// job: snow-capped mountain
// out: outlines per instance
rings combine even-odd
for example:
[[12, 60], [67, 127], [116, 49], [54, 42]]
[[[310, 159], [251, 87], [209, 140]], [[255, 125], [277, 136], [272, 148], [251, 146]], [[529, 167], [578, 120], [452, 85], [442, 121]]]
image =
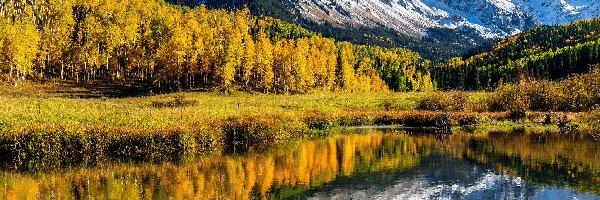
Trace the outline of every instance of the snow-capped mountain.
[[[183, 2], [189, 5], [205, 4], [210, 7], [240, 8], [248, 5], [254, 14], [271, 16], [301, 25], [314, 31], [321, 32], [324, 36], [359, 43], [367, 43], [388, 46], [403, 46], [420, 53], [426, 57], [433, 59], [443, 57], [459, 56], [470, 49], [490, 40], [516, 34], [526, 29], [543, 24], [550, 25], [566, 24], [581, 19], [586, 19], [600, 16], [600, 0], [168, 0], [174, 2]], [[390, 38], [394, 41], [390, 43], [378, 38]]]
[[600, 1], [594, 0], [299, 0], [295, 4], [295, 9], [304, 17], [316, 23], [329, 23], [341, 26], [362, 26], [371, 27], [382, 26], [404, 34], [417, 37], [426, 36], [429, 28], [446, 28], [473, 31], [485, 38], [496, 38], [515, 34], [533, 26], [541, 24], [562, 24], [571, 22], [575, 20], [600, 16]]
[[531, 15], [535, 18], [535, 20], [541, 24], [556, 25], [569, 23], [581, 19], [587, 19], [600, 16], [600, 1], [596, 0], [513, 0], [513, 3], [525, 9]]

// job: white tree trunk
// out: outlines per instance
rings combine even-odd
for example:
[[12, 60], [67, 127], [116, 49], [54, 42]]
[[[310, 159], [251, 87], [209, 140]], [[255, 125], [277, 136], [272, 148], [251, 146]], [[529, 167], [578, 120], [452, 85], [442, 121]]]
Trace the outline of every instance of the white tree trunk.
[[65, 63], [61, 62], [61, 66], [60, 77], [61, 80], [64, 80], [64, 64]]

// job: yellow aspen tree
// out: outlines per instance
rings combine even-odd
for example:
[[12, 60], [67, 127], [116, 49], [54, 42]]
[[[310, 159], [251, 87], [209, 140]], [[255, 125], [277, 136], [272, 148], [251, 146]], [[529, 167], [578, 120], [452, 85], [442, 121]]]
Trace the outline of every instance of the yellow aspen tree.
[[436, 89], [431, 78], [431, 76], [428, 72], [427, 74], [423, 75], [422, 80], [423, 85], [422, 90], [425, 91], [435, 91]]
[[256, 63], [255, 67], [253, 71], [255, 76], [253, 85], [259, 89], [263, 90], [264, 93], [268, 93], [272, 89], [274, 76], [273, 69], [273, 48], [271, 42], [263, 32], [260, 32], [257, 37], [256, 52]]
[[358, 78], [358, 83], [359, 81], [358, 87], [359, 91], [366, 92], [372, 91], [371, 90], [371, 78], [369, 73], [372, 68], [373, 65], [373, 61], [369, 58], [363, 58], [359, 63], [356, 71], [356, 75]]
[[19, 21], [5, 23], [3, 34], [4, 36], [2, 48], [2, 55], [5, 59], [3, 63], [9, 66], [9, 79], [15, 82], [15, 86], [17, 86], [19, 81], [23, 81], [27, 75], [32, 73], [33, 62], [38, 52], [38, 45], [40, 38], [39, 32], [37, 30], [35, 25], [29, 20], [25, 20]]
[[371, 88], [370, 92], [388, 92], [389, 89], [388, 88], [387, 84], [382, 80], [380, 75], [379, 75], [375, 69], [370, 69], [369, 71], [369, 75], [371, 82], [370, 84]]
[[47, 67], [53, 66], [57, 68], [60, 66], [58, 74], [61, 79], [64, 79], [64, 70], [65, 60], [63, 56], [68, 49], [71, 43], [71, 36], [74, 23], [73, 14], [72, 16], [74, 1], [72, 0], [57, 0], [53, 1], [48, 1], [47, 21], [42, 30], [41, 37], [40, 46], [43, 46], [46, 52], [44, 53], [45, 57], [45, 61], [44, 66]]
[[249, 34], [245, 34], [244, 41], [243, 40], [244, 46], [244, 54], [242, 62], [243, 67], [241, 68], [243, 69], [242, 76], [242, 82], [246, 88], [247, 87], [248, 87], [250, 82], [253, 78], [254, 66], [255, 68], [256, 62], [256, 46], [252, 38]]
[[307, 72], [308, 64], [307, 57], [309, 53], [309, 47], [308, 39], [304, 38], [301, 38], [296, 41], [296, 46], [292, 56], [293, 61], [292, 68], [292, 73], [295, 78], [294, 88], [299, 92], [307, 92], [307, 82], [310, 82], [312, 78]]
[[308, 90], [313, 90], [315, 85], [315, 76], [314, 72], [315, 64], [311, 59], [316, 59], [311, 57], [312, 56], [313, 44], [312, 38], [306, 38], [307, 45], [306, 48], [304, 58], [306, 63], [305, 70], [304, 80], [305, 84], [305, 88]]
[[[216, 52], [214, 47], [217, 42], [217, 38], [215, 35], [215, 28], [209, 24], [209, 19], [211, 15], [204, 5], [202, 5], [195, 9], [195, 16], [197, 21], [200, 28], [198, 34], [197, 46], [200, 53], [198, 55], [198, 71], [201, 77], [201, 82], [205, 84], [210, 83], [209, 75], [213, 74], [211, 67], [216, 56]], [[202, 47], [199, 46], [202, 45]]]
[[[278, 42], [279, 51], [275, 51], [280, 53], [276, 56], [276, 60], [279, 60], [279, 63], [274, 66], [279, 66], [279, 70], [273, 70], [279, 73], [279, 83], [276, 82], [276, 85], [280, 85], [284, 86], [281, 92], [288, 93], [296, 91], [296, 75], [293, 68], [294, 63], [293, 58], [293, 52], [295, 48], [295, 43], [296, 41], [292, 39], [288, 40], [283, 39]], [[278, 77], [277, 73], [276, 73], [276, 77]]]
[[286, 48], [288, 41], [283, 39], [276, 42], [273, 47], [273, 53], [274, 57], [273, 62], [274, 86], [274, 90], [281, 92], [286, 92], [289, 88], [288, 82], [290, 78], [286, 74], [289, 70], [287, 64], [288, 64], [286, 60], [288, 59], [287, 54]]
[[225, 87], [230, 87], [234, 79], [235, 75], [235, 71], [241, 66], [242, 49], [242, 37], [240, 31], [235, 26], [231, 20], [227, 16], [227, 18], [222, 19], [222, 29], [220, 32], [225, 35], [224, 46], [224, 53], [221, 59], [223, 59], [223, 63], [217, 67], [217, 72], [216, 70], [218, 84]]
[[198, 66], [200, 58], [203, 54], [204, 48], [203, 37], [201, 34], [202, 30], [195, 16], [195, 12], [188, 12], [184, 17], [184, 28], [187, 32], [186, 37], [186, 43], [188, 43], [188, 49], [187, 49], [184, 57], [185, 61], [186, 85], [191, 86], [195, 85], [194, 81], [194, 77], [198, 70]]
[[327, 73], [326, 63], [327, 63], [326, 57], [321, 49], [320, 38], [314, 37], [310, 40], [312, 40], [313, 44], [310, 50], [310, 56], [309, 62], [311, 66], [312, 75], [309, 71], [310, 76], [312, 76], [313, 82], [313, 86], [319, 89], [323, 89], [326, 85]]
[[416, 91], [423, 91], [422, 88], [423, 87], [422, 76], [421, 72], [416, 72], [415, 75], [415, 80], [414, 78], [415, 82], [413, 84], [413, 90]]
[[245, 50], [247, 49], [246, 45], [249, 40], [253, 40], [249, 36], [249, 22], [251, 18], [250, 12], [248, 8], [244, 8], [244, 9], [234, 12], [235, 23], [234, 26], [234, 31], [237, 42], [239, 42], [240, 46], [235, 53], [239, 61], [236, 67], [236, 73], [235, 77], [238, 82], [242, 83], [246, 67], [244, 63], [244, 59], [247, 58]]
[[324, 45], [323, 48], [323, 53], [326, 58], [326, 63], [325, 65], [327, 70], [326, 77], [325, 86], [326, 90], [330, 91], [334, 90], [336, 82], [337, 82], [337, 76], [336, 76], [338, 61], [338, 52], [337, 47], [334, 40], [330, 39], [323, 38]]
[[176, 86], [181, 89], [182, 83], [183, 65], [185, 61], [185, 57], [191, 46], [191, 44], [189, 41], [191, 37], [188, 30], [183, 27], [182, 24], [181, 15], [173, 15], [174, 17], [169, 20], [173, 25], [172, 30], [173, 34], [169, 43], [172, 47], [171, 46], [172, 51], [170, 59], [172, 59], [173, 66], [171, 68], [172, 77], [176, 79]]
[[[9, 32], [9, 21], [4, 18], [0, 17], [0, 75], [8, 74], [7, 72], [11, 69], [10, 62], [7, 60], [9, 51], [7, 50], [9, 49], [5, 49], [5, 42], [8, 43], [8, 41], [6, 41], [7, 35], [8, 30]], [[0, 80], [2, 80], [3, 77], [0, 77]]]
[[355, 90], [356, 84], [355, 70], [353, 65], [354, 61], [354, 54], [350, 43], [346, 42], [342, 42], [340, 45], [338, 60], [337, 81], [338, 79], [337, 85], [343, 90], [347, 91], [351, 91]]

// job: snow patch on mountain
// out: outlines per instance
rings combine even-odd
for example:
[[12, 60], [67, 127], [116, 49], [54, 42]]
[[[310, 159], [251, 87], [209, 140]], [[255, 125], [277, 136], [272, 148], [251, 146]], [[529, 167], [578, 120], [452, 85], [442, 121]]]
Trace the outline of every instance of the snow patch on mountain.
[[473, 31], [485, 38], [496, 38], [516, 34], [528, 28], [541, 24], [565, 24], [576, 20], [595, 17], [600, 15], [600, 3], [595, 0], [297, 0], [296, 7], [303, 17], [317, 23], [328, 23], [336, 26], [353, 28], [354, 27], [383, 27], [394, 30], [402, 34], [418, 37], [428, 36], [428, 31], [434, 28], [443, 28]]
[[531, 15], [535, 17], [538, 22], [542, 24], [554, 25], [565, 24], [576, 20], [593, 18], [599, 16], [600, 16], [600, 3], [596, 0], [514, 0], [515, 4], [525, 8]]

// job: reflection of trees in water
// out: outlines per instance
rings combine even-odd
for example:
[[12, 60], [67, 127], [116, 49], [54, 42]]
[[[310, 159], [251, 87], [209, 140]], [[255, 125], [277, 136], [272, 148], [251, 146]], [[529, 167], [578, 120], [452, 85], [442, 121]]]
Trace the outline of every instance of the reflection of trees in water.
[[309, 189], [336, 181], [354, 180], [350, 177], [371, 174], [385, 174], [389, 171], [401, 171], [415, 167], [425, 157], [429, 157], [434, 146], [440, 151], [454, 157], [477, 161], [505, 172], [542, 185], [567, 186], [580, 191], [586, 191], [600, 194], [600, 147], [597, 142], [574, 136], [562, 136], [554, 134], [524, 134], [492, 133], [488, 135], [477, 135], [457, 133], [443, 136], [428, 136], [396, 134], [371, 130], [359, 135], [343, 135], [322, 139], [301, 141], [264, 152], [232, 156], [207, 156], [193, 162], [176, 164], [172, 163], [152, 164], [111, 165], [94, 169], [78, 169], [61, 173], [35, 175], [6, 172], [0, 175], [0, 198], [11, 199], [30, 199], [53, 196], [59, 199], [65, 199], [73, 196], [103, 199], [141, 199], [152, 198], [165, 199], [171, 197], [175, 199], [211, 198], [226, 199], [248, 199], [254, 197], [281, 198], [299, 194]]
[[566, 186], [576, 190], [600, 194], [600, 149], [600, 143], [578, 135], [562, 135], [551, 133], [533, 133], [525, 134], [503, 133], [491, 133], [484, 137], [474, 137], [469, 135], [459, 134], [452, 135], [448, 139], [438, 143], [446, 152], [456, 157], [462, 157], [483, 163], [510, 174], [523, 177], [527, 180], [538, 184], [556, 186]]
[[379, 171], [408, 169], [417, 165], [422, 155], [428, 153], [433, 141], [430, 137], [415, 137], [393, 134], [382, 134], [376, 131], [370, 131], [366, 134], [339, 136], [324, 139], [303, 141], [262, 153], [236, 156], [214, 156], [202, 158], [192, 163], [177, 164], [167, 163], [156, 165], [147, 165], [111, 166], [104, 169], [82, 169], [70, 172], [45, 175], [25, 175], [7, 172], [0, 176], [0, 194], [8, 199], [21, 198], [54, 197], [62, 199], [72, 196], [103, 199], [138, 199], [155, 198], [164, 199], [170, 197], [177, 199], [209, 198], [228, 199], [248, 199], [254, 196], [271, 197], [283, 197], [297, 193], [310, 187], [322, 185], [341, 176]]

